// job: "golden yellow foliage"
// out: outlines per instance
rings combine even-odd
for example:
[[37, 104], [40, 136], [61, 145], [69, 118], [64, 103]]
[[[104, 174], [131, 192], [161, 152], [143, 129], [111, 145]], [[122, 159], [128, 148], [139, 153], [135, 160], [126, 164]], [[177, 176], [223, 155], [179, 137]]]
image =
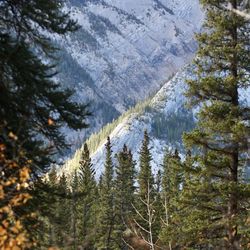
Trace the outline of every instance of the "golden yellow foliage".
[[48, 120], [48, 125], [50, 126], [54, 125], [54, 121], [50, 118]]
[[[0, 144], [0, 164], [1, 168], [0, 189], [0, 249], [11, 250], [19, 250], [29, 248], [34, 244], [29, 241], [29, 237], [22, 224], [22, 219], [17, 216], [14, 210], [19, 207], [24, 206], [31, 197], [27, 190], [29, 180], [30, 176], [30, 161], [28, 161], [22, 156], [16, 160], [8, 159], [5, 154], [6, 148], [4, 144]], [[10, 133], [8, 136], [14, 140], [17, 140], [17, 138], [13, 133]]]

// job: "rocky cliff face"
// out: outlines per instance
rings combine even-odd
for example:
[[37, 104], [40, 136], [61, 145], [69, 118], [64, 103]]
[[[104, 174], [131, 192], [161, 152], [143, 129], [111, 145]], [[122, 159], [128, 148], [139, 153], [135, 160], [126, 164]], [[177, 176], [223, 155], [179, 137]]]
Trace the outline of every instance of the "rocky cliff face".
[[194, 38], [194, 33], [199, 31], [201, 27], [203, 16], [198, 0], [95, 0], [69, 0], [65, 8], [71, 11], [73, 18], [77, 20], [82, 27], [79, 31], [65, 39], [54, 37], [55, 41], [62, 49], [62, 61], [59, 67], [60, 72], [59, 77], [65, 84], [76, 91], [75, 100], [82, 102], [89, 102], [93, 115], [90, 119], [90, 129], [86, 131], [72, 132], [67, 131], [69, 140], [77, 147], [89, 135], [94, 131], [98, 131], [103, 125], [111, 121], [137, 102], [146, 98], [159, 90], [170, 76], [175, 73], [193, 57], [196, 50], [196, 44]]

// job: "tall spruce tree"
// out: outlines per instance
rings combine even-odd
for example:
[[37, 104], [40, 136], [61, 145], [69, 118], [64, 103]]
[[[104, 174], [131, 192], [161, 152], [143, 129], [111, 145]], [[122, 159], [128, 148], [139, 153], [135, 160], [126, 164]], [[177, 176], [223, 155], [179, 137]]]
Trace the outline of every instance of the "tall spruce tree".
[[241, 181], [241, 171], [247, 161], [247, 150], [250, 131], [249, 124], [250, 120], [249, 111], [249, 106], [245, 103], [240, 102], [240, 90], [244, 91], [249, 86], [250, 40], [250, 21], [225, 8], [229, 3], [235, 11], [240, 8], [244, 1], [240, 0], [202, 0], [201, 2], [206, 11], [205, 32], [197, 36], [199, 44], [198, 56], [196, 60], [196, 79], [188, 82], [189, 88], [187, 94], [190, 100], [191, 105], [200, 105], [197, 127], [192, 133], [185, 134], [184, 138], [187, 146], [191, 149], [196, 147], [193, 167], [195, 175], [185, 191], [183, 200], [192, 212], [185, 217], [182, 228], [189, 240], [187, 244], [197, 247], [237, 250], [235, 249], [246, 249], [249, 242], [249, 227], [248, 223], [250, 194], [249, 185]]
[[97, 237], [95, 247], [99, 250], [118, 250], [119, 248], [114, 238], [114, 222], [115, 218], [114, 209], [114, 168], [112, 159], [112, 155], [111, 142], [108, 136], [107, 141], [105, 146], [106, 150], [106, 160], [104, 166], [104, 172], [102, 176], [102, 182], [100, 186], [100, 199], [99, 210], [100, 208], [98, 219], [98, 225], [97, 223], [98, 228]]
[[61, 249], [67, 249], [71, 244], [72, 240], [70, 230], [71, 220], [70, 222], [71, 217], [69, 215], [71, 210], [70, 209], [70, 198], [67, 180], [65, 174], [64, 174], [59, 178], [58, 187], [58, 198], [56, 206], [55, 223], [56, 240], [57, 244], [58, 245], [55, 245]]
[[140, 151], [140, 157], [138, 179], [139, 188], [138, 191], [138, 196], [134, 207], [136, 212], [136, 216], [135, 220], [134, 220], [138, 229], [137, 230], [141, 236], [149, 245], [151, 249], [155, 249], [155, 243], [158, 239], [158, 235], [156, 231], [154, 231], [155, 216], [155, 212], [156, 192], [154, 182], [154, 178], [151, 167], [151, 162], [152, 158], [149, 145], [149, 137], [147, 131], [144, 132], [144, 137]]
[[153, 231], [158, 238], [160, 234], [161, 233], [165, 214], [164, 205], [162, 197], [162, 170], [159, 169], [155, 178], [155, 190], [156, 192], [154, 209], [155, 211], [155, 215], [153, 227]]
[[176, 231], [179, 225], [178, 221], [182, 214], [180, 210], [181, 205], [179, 205], [181, 194], [182, 189], [184, 181], [184, 171], [182, 167], [181, 160], [177, 149], [174, 153], [167, 150], [165, 153], [162, 166], [163, 170], [162, 179], [162, 187], [161, 194], [162, 202], [164, 209], [164, 211], [162, 219], [164, 223], [164, 226], [161, 233], [161, 239], [164, 244], [167, 245], [170, 250], [174, 249], [178, 246], [174, 241], [175, 237], [173, 235]]
[[91, 162], [90, 154], [88, 148], [87, 144], [85, 142], [80, 162], [80, 166], [78, 174], [79, 174], [79, 189], [81, 196], [79, 199], [78, 218], [80, 222], [76, 224], [80, 227], [79, 228], [78, 240], [81, 247], [86, 250], [90, 250], [94, 248], [94, 244], [96, 231], [96, 222], [97, 202], [98, 198], [96, 181], [95, 180], [95, 171]]
[[119, 249], [127, 249], [126, 241], [123, 236], [126, 229], [130, 227], [132, 219], [134, 215], [134, 209], [133, 209], [135, 190], [135, 163], [133, 159], [131, 151], [124, 144], [123, 150], [116, 155], [117, 160], [118, 164], [116, 168], [115, 189], [115, 221], [114, 230], [115, 238], [117, 242], [120, 247]]
[[75, 170], [72, 177], [70, 185], [71, 191], [71, 214], [70, 212], [71, 218], [71, 236], [73, 243], [71, 248], [75, 250], [78, 249], [80, 244], [80, 232], [79, 234], [80, 228], [80, 223], [81, 223], [80, 219], [81, 215], [80, 206], [80, 194], [81, 196], [79, 181], [79, 176], [77, 170]]
[[146, 195], [147, 197], [148, 190], [153, 190], [154, 188], [154, 178], [152, 172], [151, 165], [152, 157], [149, 146], [149, 137], [147, 131], [144, 132], [144, 137], [140, 151], [139, 168], [138, 180], [139, 188], [139, 194], [142, 199], [145, 199]]

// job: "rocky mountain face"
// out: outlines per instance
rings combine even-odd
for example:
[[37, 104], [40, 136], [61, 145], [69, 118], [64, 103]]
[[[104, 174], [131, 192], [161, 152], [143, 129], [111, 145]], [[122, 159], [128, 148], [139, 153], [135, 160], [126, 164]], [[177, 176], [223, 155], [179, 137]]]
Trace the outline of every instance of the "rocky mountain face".
[[[173, 151], [176, 147], [184, 157], [185, 151], [182, 142], [182, 133], [191, 130], [195, 127], [196, 114], [200, 107], [188, 110], [186, 105], [187, 101], [184, 94], [187, 87], [186, 81], [189, 79], [194, 79], [193, 66], [186, 66], [177, 73], [172, 79], [165, 83], [161, 89], [156, 94], [153, 98], [150, 98], [139, 104], [125, 113], [114, 122], [104, 127], [99, 133], [93, 134], [87, 142], [91, 152], [92, 161], [96, 171], [97, 177], [102, 173], [105, 159], [105, 145], [107, 136], [110, 136], [113, 152], [113, 156], [117, 153], [122, 150], [124, 143], [133, 152], [134, 158], [138, 163], [139, 156], [139, 152], [143, 138], [144, 132], [146, 129], [150, 137], [150, 141], [151, 151], [153, 159], [151, 163], [155, 174], [162, 163], [166, 148]], [[63, 169], [69, 172], [78, 168], [81, 152], [81, 148], [75, 152], [74, 157], [67, 161]], [[250, 88], [246, 89], [242, 89], [240, 93], [240, 101], [243, 106], [250, 106]], [[114, 157], [114, 163], [116, 161]]]
[[[151, 152], [153, 157], [152, 166], [155, 171], [157, 170], [162, 162], [163, 156], [166, 149], [177, 148], [183, 152], [182, 139], [182, 132], [191, 130], [195, 124], [195, 110], [189, 110], [185, 108], [186, 100], [184, 93], [186, 89], [186, 79], [192, 78], [192, 67], [185, 67], [162, 87], [153, 98], [150, 98], [127, 112], [117, 120], [103, 128], [99, 133], [92, 135], [87, 142], [92, 153], [92, 157], [93, 163], [96, 169], [97, 177], [100, 175], [103, 169], [105, 158], [105, 145], [107, 136], [110, 136], [114, 155], [122, 150], [124, 143], [133, 151], [135, 161], [139, 159], [139, 152], [145, 129], [149, 133], [150, 139]], [[78, 167], [81, 153], [81, 149], [78, 149], [73, 158], [67, 161], [64, 167], [69, 172]]]
[[77, 149], [83, 140], [93, 132], [99, 130], [102, 126], [116, 118], [130, 107], [135, 105], [138, 101], [143, 100], [157, 92], [171, 76], [192, 59], [197, 47], [194, 37], [194, 33], [199, 31], [202, 25], [203, 15], [199, 5], [199, 0], [68, 0], [65, 9], [71, 11], [73, 18], [77, 20], [81, 27], [79, 31], [65, 38], [56, 37], [52, 38], [62, 50], [60, 54], [62, 60], [59, 66], [59, 79], [64, 82], [65, 86], [75, 89], [76, 93], [74, 99], [80, 102], [88, 102], [93, 115], [89, 120], [90, 128], [86, 131], [73, 132], [66, 130], [69, 140]]

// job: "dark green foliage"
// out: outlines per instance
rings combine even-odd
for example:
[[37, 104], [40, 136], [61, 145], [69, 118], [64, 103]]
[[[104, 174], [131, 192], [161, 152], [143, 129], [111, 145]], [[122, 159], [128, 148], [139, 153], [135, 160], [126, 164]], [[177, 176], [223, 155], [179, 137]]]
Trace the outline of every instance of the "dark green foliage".
[[78, 226], [79, 224], [79, 232], [78, 237], [79, 245], [83, 247], [84, 249], [89, 250], [93, 249], [94, 245], [96, 230], [97, 230], [96, 225], [97, 202], [98, 198], [97, 187], [95, 179], [95, 172], [92, 165], [87, 144], [85, 143], [80, 163], [79, 174], [79, 190], [82, 195], [79, 199], [79, 208], [78, 206], [79, 212], [78, 217], [79, 221]]
[[119, 249], [117, 243], [114, 238], [114, 221], [115, 217], [114, 210], [114, 169], [112, 159], [112, 152], [110, 138], [108, 137], [106, 145], [106, 159], [104, 167], [104, 173], [102, 177], [102, 182], [100, 188], [100, 196], [99, 207], [100, 209], [98, 219], [98, 229], [96, 242], [95, 246], [98, 250], [104, 249], [108, 249], [112, 250], [115, 249]]
[[162, 219], [164, 223], [163, 229], [161, 233], [161, 240], [167, 245], [171, 248], [174, 249], [176, 243], [172, 241], [173, 235], [175, 232], [177, 226], [178, 228], [178, 220], [176, 220], [175, 215], [181, 214], [180, 209], [179, 201], [180, 201], [181, 194], [184, 183], [184, 170], [180, 158], [179, 154], [176, 149], [174, 153], [167, 150], [164, 156], [163, 164], [162, 166], [163, 170], [162, 179], [162, 187], [161, 194], [163, 209], [164, 210]]
[[[48, 176], [48, 180], [45, 182], [37, 182], [35, 188], [32, 192], [34, 201], [28, 206], [37, 211], [37, 215], [39, 219], [39, 227], [35, 227], [35, 231], [31, 232], [37, 240], [38, 244], [36, 249], [42, 249], [54, 246], [60, 247], [60, 249], [66, 249], [70, 246], [72, 241], [71, 234], [71, 218], [70, 214], [71, 208], [70, 200], [71, 196], [68, 187], [66, 178], [64, 174], [58, 178], [57, 174], [55, 169], [52, 169]], [[32, 208], [35, 204], [36, 208]], [[29, 228], [30, 224], [26, 226]]]
[[140, 157], [138, 178], [138, 182], [139, 186], [138, 193], [134, 207], [136, 212], [136, 216], [135, 221], [138, 228], [139, 235], [142, 235], [142, 238], [145, 237], [148, 243], [152, 246], [156, 241], [158, 237], [158, 231], [155, 227], [155, 222], [157, 222], [155, 218], [155, 211], [156, 195], [156, 191], [154, 183], [154, 178], [151, 167], [151, 162], [152, 158], [149, 145], [149, 137], [147, 131], [144, 132], [144, 137], [140, 151]]
[[[49, 166], [54, 160], [55, 155], [65, 150], [68, 146], [61, 128], [67, 126], [72, 129], [80, 129], [86, 127], [85, 118], [88, 113], [85, 106], [72, 101], [72, 91], [68, 89], [64, 89], [61, 83], [52, 80], [56, 75], [55, 48], [46, 34], [57, 34], [62, 35], [77, 30], [78, 26], [74, 21], [70, 19], [69, 13], [64, 13], [62, 9], [64, 2], [60, 0], [52, 1], [11, 1], [3, 0], [0, 5], [0, 118], [1, 116], [0, 126], [1, 130], [0, 141], [6, 145], [8, 155], [11, 159], [16, 157], [15, 151], [22, 149], [26, 156], [31, 162], [32, 189], [27, 190], [32, 194], [40, 193], [39, 195], [30, 201], [19, 213], [20, 217], [35, 211], [39, 214], [50, 213], [45, 202], [52, 200], [45, 198], [46, 192], [51, 189], [41, 182], [36, 183], [39, 176], [47, 170]], [[25, 224], [32, 237], [38, 238], [42, 234], [37, 226], [37, 222], [29, 218]], [[15, 139], [16, 143], [12, 143], [8, 135], [12, 135]], [[43, 207], [46, 211], [38, 211]]]
[[80, 169], [76, 172], [74, 174], [71, 180], [70, 189], [64, 173], [59, 179], [54, 169], [49, 173], [49, 181], [45, 183], [40, 183], [45, 186], [41, 189], [36, 188], [36, 191], [41, 191], [35, 196], [40, 200], [43, 196], [44, 202], [40, 203], [39, 211], [42, 211], [39, 215], [43, 223], [43, 234], [41, 239], [41, 247], [55, 246], [61, 249], [76, 249], [81, 248], [87, 250], [93, 250], [96, 237], [97, 223], [97, 208], [99, 199], [93, 168], [86, 143], [85, 145], [80, 164]]
[[17, 1], [3, 1], [0, 8], [1, 23], [0, 42], [0, 83], [0, 104], [1, 108], [0, 113], [2, 120], [1, 124], [7, 132], [12, 132], [17, 135], [22, 146], [28, 153], [28, 157], [34, 161], [33, 168], [37, 170], [37, 163], [40, 169], [47, 167], [52, 155], [59, 150], [63, 149], [67, 146], [64, 139], [64, 135], [60, 132], [60, 128], [65, 125], [75, 129], [86, 127], [84, 119], [86, 115], [86, 107], [71, 101], [72, 92], [67, 89], [62, 89], [60, 83], [55, 83], [51, 78], [56, 74], [54, 65], [45, 62], [48, 58], [52, 59], [55, 48], [51, 45], [50, 40], [43, 35], [42, 31], [60, 34], [64, 34], [77, 29], [77, 25], [69, 18], [69, 14], [62, 12], [61, 8], [63, 1], [26, 1], [25, 4]]
[[152, 133], [155, 137], [166, 140], [168, 142], [172, 144], [177, 144], [181, 142], [182, 142], [182, 136], [183, 132], [187, 132], [191, 130], [195, 127], [195, 123], [192, 112], [190, 112], [185, 110], [181, 110], [176, 113], [168, 116], [162, 113], [158, 113], [154, 115], [152, 127], [153, 128]]
[[155, 209], [154, 216], [153, 231], [156, 238], [159, 239], [159, 236], [162, 229], [164, 218], [165, 212], [164, 205], [162, 197], [162, 188], [163, 190], [162, 181], [162, 171], [160, 170], [159, 169], [155, 178], [155, 190], [156, 194], [155, 196], [154, 211]]
[[116, 168], [115, 191], [115, 223], [114, 230], [115, 238], [120, 248], [118, 249], [126, 249], [126, 245], [123, 238], [124, 233], [130, 226], [135, 213], [133, 206], [134, 202], [135, 182], [135, 163], [133, 160], [132, 153], [128, 149], [126, 145], [124, 145], [123, 150], [116, 155], [117, 160], [118, 164]]
[[129, 216], [134, 213], [132, 205], [134, 203], [135, 181], [135, 163], [133, 159], [131, 151], [129, 150], [128, 149], [126, 145], [124, 145], [123, 150], [119, 153], [116, 156], [118, 163], [116, 170], [115, 188], [116, 202], [120, 201], [119, 202], [120, 206], [120, 211], [122, 212], [122, 216], [125, 221], [128, 221]]
[[78, 248], [80, 240], [79, 227], [80, 220], [79, 219], [81, 212], [79, 206], [79, 197], [80, 191], [79, 182], [79, 178], [77, 172], [75, 171], [71, 181], [71, 223], [71, 232], [73, 244], [72, 243], [73, 247], [74, 250]]
[[70, 230], [71, 223], [69, 213], [70, 209], [70, 205], [69, 192], [67, 184], [66, 176], [63, 174], [60, 178], [58, 184], [58, 197], [54, 221], [55, 219], [55, 236], [56, 246], [57, 246], [61, 249], [71, 244], [70, 243], [71, 239]]
[[249, 41], [249, 21], [224, 8], [230, 3], [234, 9], [239, 9], [243, 1], [239, 0], [226, 1], [210, 0], [202, 0], [201, 2], [207, 11], [207, 17], [205, 23], [206, 31], [197, 36], [199, 47], [195, 73], [197, 78], [188, 82], [189, 88], [187, 92], [191, 105], [199, 105], [198, 121], [196, 129], [192, 132], [185, 134], [184, 139], [187, 146], [190, 150], [196, 149], [185, 174], [187, 177], [182, 194], [180, 205], [184, 214], [181, 221], [175, 229], [179, 233], [178, 242], [184, 246], [205, 249], [212, 248], [236, 250], [237, 249], [246, 249], [250, 238], [247, 223], [250, 196], [249, 185], [242, 181], [242, 170], [247, 162], [247, 141], [249, 137], [249, 107], [244, 103], [240, 103], [240, 90], [249, 86], [249, 64], [250, 60]]
[[147, 196], [148, 190], [153, 190], [154, 180], [152, 173], [151, 166], [150, 161], [151, 163], [152, 157], [150, 152], [149, 143], [149, 137], [147, 131], [145, 131], [144, 134], [144, 139], [142, 143], [142, 146], [140, 150], [140, 161], [138, 178], [139, 188], [139, 195], [143, 200]]
[[168, 196], [167, 200], [171, 199], [171, 197], [174, 197], [178, 195], [178, 193], [181, 189], [181, 185], [183, 182], [183, 172], [184, 172], [181, 166], [181, 163], [178, 151], [176, 149], [174, 153], [167, 151], [164, 157], [164, 161], [162, 167], [163, 167], [162, 186], [162, 190], [164, 194]]

